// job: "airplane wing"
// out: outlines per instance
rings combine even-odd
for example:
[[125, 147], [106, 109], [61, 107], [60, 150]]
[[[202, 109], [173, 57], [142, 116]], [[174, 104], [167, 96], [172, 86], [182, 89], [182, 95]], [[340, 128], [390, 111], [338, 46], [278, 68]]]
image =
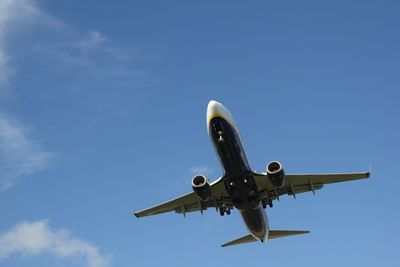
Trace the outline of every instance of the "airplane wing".
[[275, 188], [271, 183], [268, 178], [266, 173], [254, 173], [254, 177], [256, 181], [259, 191], [264, 194], [264, 199], [271, 199], [269, 200], [278, 199], [282, 195], [286, 194], [296, 196], [296, 194], [311, 191], [315, 194], [315, 190], [321, 189], [325, 184], [337, 183], [367, 178], [370, 176], [370, 172], [359, 172], [355, 173], [343, 173], [321, 174], [289, 174], [285, 175], [285, 179], [284, 184], [281, 188]]
[[[326, 184], [355, 180], [359, 179], [368, 178], [370, 174], [369, 172], [363, 172], [361, 173], [312, 174], [289, 174], [285, 175], [285, 180], [284, 185], [280, 188], [276, 188], [272, 185], [267, 176], [266, 173], [255, 173], [253, 174], [259, 190], [262, 195], [262, 199], [267, 200], [272, 200], [277, 199], [282, 195], [286, 194], [295, 196], [300, 193], [317, 190], [322, 188]], [[225, 204], [233, 209], [233, 205], [225, 188], [222, 178], [220, 178], [210, 185], [211, 195], [210, 200], [205, 202], [200, 201], [194, 192], [189, 193], [174, 199], [146, 209], [133, 213], [137, 217], [142, 217], [173, 211], [184, 215], [189, 212], [200, 211], [202, 212], [210, 207], [219, 207]]]
[[220, 178], [214, 182], [210, 184], [211, 195], [210, 200], [205, 202], [200, 201], [196, 194], [193, 192], [184, 195], [169, 201], [160, 204], [141, 211], [134, 212], [135, 217], [142, 217], [147, 216], [174, 211], [177, 213], [181, 213], [185, 215], [188, 212], [201, 211], [205, 210], [209, 207], [217, 207], [223, 204], [231, 205], [229, 202], [229, 197], [228, 193], [225, 188], [222, 178]]

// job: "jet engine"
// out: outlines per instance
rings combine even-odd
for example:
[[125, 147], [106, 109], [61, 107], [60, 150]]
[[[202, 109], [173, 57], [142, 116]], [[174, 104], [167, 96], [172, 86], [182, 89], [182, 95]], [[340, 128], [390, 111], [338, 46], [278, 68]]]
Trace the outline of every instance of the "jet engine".
[[198, 175], [192, 178], [192, 186], [193, 190], [201, 201], [208, 201], [211, 195], [210, 186], [208, 182], [207, 178], [202, 175]]
[[281, 164], [277, 161], [272, 161], [268, 163], [266, 168], [267, 176], [268, 178], [275, 187], [282, 187], [284, 183], [285, 174]]

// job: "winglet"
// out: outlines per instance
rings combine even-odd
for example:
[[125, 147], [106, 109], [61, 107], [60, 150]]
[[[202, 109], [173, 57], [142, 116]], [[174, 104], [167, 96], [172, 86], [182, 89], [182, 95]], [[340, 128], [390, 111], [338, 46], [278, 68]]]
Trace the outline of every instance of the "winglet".
[[138, 213], [134, 210], [133, 214], [136, 218], [140, 218], [139, 217]]

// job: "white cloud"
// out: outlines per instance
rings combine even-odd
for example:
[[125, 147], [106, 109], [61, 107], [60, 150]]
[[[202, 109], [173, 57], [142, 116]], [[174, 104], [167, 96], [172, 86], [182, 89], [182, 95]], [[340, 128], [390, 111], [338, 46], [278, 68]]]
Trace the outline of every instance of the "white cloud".
[[86, 36], [85, 35], [81, 41], [78, 41], [78, 46], [80, 50], [83, 55], [87, 55], [89, 51], [96, 48], [100, 46], [106, 41], [106, 37], [98, 31], [96, 30], [92, 30]]
[[9, 38], [14, 34], [23, 28], [25, 30], [39, 22], [43, 22], [50, 25], [56, 25], [60, 23], [57, 20], [49, 16], [36, 7], [33, 1], [27, 0], [0, 0], [0, 86], [4, 86], [8, 81], [9, 77], [12, 73], [12, 68], [10, 65], [9, 49], [11, 45], [8, 42]]
[[[79, 87], [88, 90], [87, 88], [99, 88], [99, 83], [103, 85], [109, 83], [105, 88], [115, 88], [111, 85], [130, 87], [137, 80], [138, 72], [132, 69], [130, 58], [132, 53], [116, 46], [103, 34], [97, 30], [86, 31], [76, 30], [57, 18], [53, 17], [42, 9], [35, 0], [0, 0], [0, 103], [13, 97], [7, 97], [13, 94], [13, 80], [17, 80], [18, 73], [24, 71], [24, 57], [29, 57], [30, 64], [34, 64], [34, 68], [29, 69], [29, 75], [33, 81], [39, 81], [44, 84], [49, 81], [53, 82], [52, 77], [58, 77], [56, 89], [66, 88], [71, 84], [74, 89]], [[28, 137], [24, 126], [6, 116], [1, 116], [1, 112], [8, 112], [0, 107], [0, 190], [4, 190], [10, 187], [22, 176], [31, 174], [46, 167], [52, 154], [43, 151]], [[35, 69], [40, 69], [40, 72], [35, 73]], [[97, 86], [89, 86], [92, 82]]]
[[[28, 137], [26, 128], [19, 122], [6, 115], [0, 109], [0, 192], [10, 188], [22, 176], [32, 174], [46, 167], [52, 154], [43, 151]], [[10, 52], [17, 46], [27, 42], [12, 42], [15, 36], [21, 33], [26, 34], [38, 24], [56, 25], [59, 27], [60, 23], [55, 19], [49, 16], [38, 8], [32, 0], [0, 0], [0, 98], [3, 102], [7, 97], [10, 77], [14, 75], [15, 66], [13, 66], [13, 54]]]
[[[102, 80], [117, 77], [123, 82], [130, 83], [137, 78], [139, 72], [133, 69], [131, 64], [133, 56], [136, 52], [129, 49], [123, 49], [108, 39], [103, 33], [95, 29], [87, 31], [78, 30], [44, 11], [35, 0], [0, 0], [0, 87], [6, 88], [11, 77], [16, 75], [19, 67], [24, 67], [15, 59], [22, 59], [27, 56], [36, 63], [50, 66], [50, 72], [58, 70], [63, 73], [70, 70], [74, 70], [74, 75], [78, 72], [89, 79]], [[79, 66], [83, 68], [76, 71]]]
[[[98, 30], [83, 31], [72, 28], [68, 24], [49, 14], [42, 9], [36, 0], [0, 0], [0, 103], [12, 99], [13, 89], [13, 80], [18, 80], [18, 74], [24, 71], [24, 57], [28, 58], [30, 66], [26, 69], [33, 82], [40, 81], [41, 86], [46, 87], [46, 82], [53, 83], [56, 76], [58, 80], [54, 90], [61, 90], [68, 88], [87, 90], [101, 86], [105, 88], [127, 87], [132, 88], [132, 84], [136, 81], [139, 73], [133, 69], [131, 63], [132, 52], [118, 47]], [[21, 123], [1, 114], [8, 111], [0, 107], [0, 191], [11, 187], [22, 176], [34, 173], [46, 167], [52, 154], [43, 151], [30, 139], [25, 128]], [[39, 73], [34, 71], [40, 69]]]
[[[1, 45], [0, 48], [0, 86], [5, 83], [6, 83], [8, 79], [9, 73], [10, 72], [7, 67], [8, 60], [6, 55], [2, 49], [1, 50]], [[1, 32], [1, 28], [0, 30]]]
[[46, 253], [53, 255], [61, 259], [85, 259], [85, 266], [94, 267], [105, 267], [110, 265], [109, 257], [107, 257], [101, 254], [98, 247], [84, 240], [74, 237], [67, 230], [52, 230], [49, 226], [47, 220], [39, 220], [41, 221], [25, 222], [15, 226], [7, 232], [3, 233], [0, 237], [0, 259], [1, 261], [14, 254], [19, 254], [25, 256], [34, 256]]
[[0, 191], [3, 191], [9, 188], [22, 176], [32, 174], [46, 167], [52, 155], [52, 153], [42, 151], [40, 148], [27, 137], [27, 131], [21, 124], [14, 120], [3, 114], [0, 114]]
[[15, 20], [21, 20], [29, 18], [29, 17], [41, 15], [41, 13], [31, 1], [27, 0], [0, 0], [0, 27], [6, 27], [8, 22]]
[[203, 165], [204, 166], [195, 166], [191, 167], [189, 171], [190, 171], [191, 174], [196, 175], [201, 174], [205, 175], [209, 175], [213, 173], [213, 169], [211, 167]]

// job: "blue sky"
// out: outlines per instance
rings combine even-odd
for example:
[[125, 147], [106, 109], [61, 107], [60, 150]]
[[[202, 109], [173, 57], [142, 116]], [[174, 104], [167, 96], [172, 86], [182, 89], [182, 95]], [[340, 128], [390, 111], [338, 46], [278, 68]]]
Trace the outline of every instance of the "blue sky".
[[[400, 4], [396, 1], [286, 1], [254, 1], [247, 3], [236, 1], [121, 1], [117, 3], [93, 1], [0, 0], [0, 261], [2, 266], [197, 266], [275, 265], [318, 266], [323, 262], [325, 266], [353, 265], [374, 266], [378, 265], [399, 266], [398, 250], [400, 217], [398, 212], [400, 111]], [[206, 132], [206, 107], [209, 99], [216, 99], [230, 109], [239, 125], [251, 165], [256, 170], [263, 171], [268, 160], [278, 160], [283, 164], [287, 173], [363, 171], [372, 166], [373, 176], [369, 180], [328, 186], [316, 193], [299, 195], [296, 200], [285, 196], [268, 211], [271, 229], [308, 229], [312, 234], [270, 241], [267, 245], [253, 244], [221, 249], [219, 245], [247, 233], [237, 212], [223, 218], [213, 210], [184, 217], [172, 213], [140, 219], [133, 218], [132, 212], [175, 197], [191, 190], [190, 179], [201, 170], [211, 180], [218, 178], [222, 172]]]

